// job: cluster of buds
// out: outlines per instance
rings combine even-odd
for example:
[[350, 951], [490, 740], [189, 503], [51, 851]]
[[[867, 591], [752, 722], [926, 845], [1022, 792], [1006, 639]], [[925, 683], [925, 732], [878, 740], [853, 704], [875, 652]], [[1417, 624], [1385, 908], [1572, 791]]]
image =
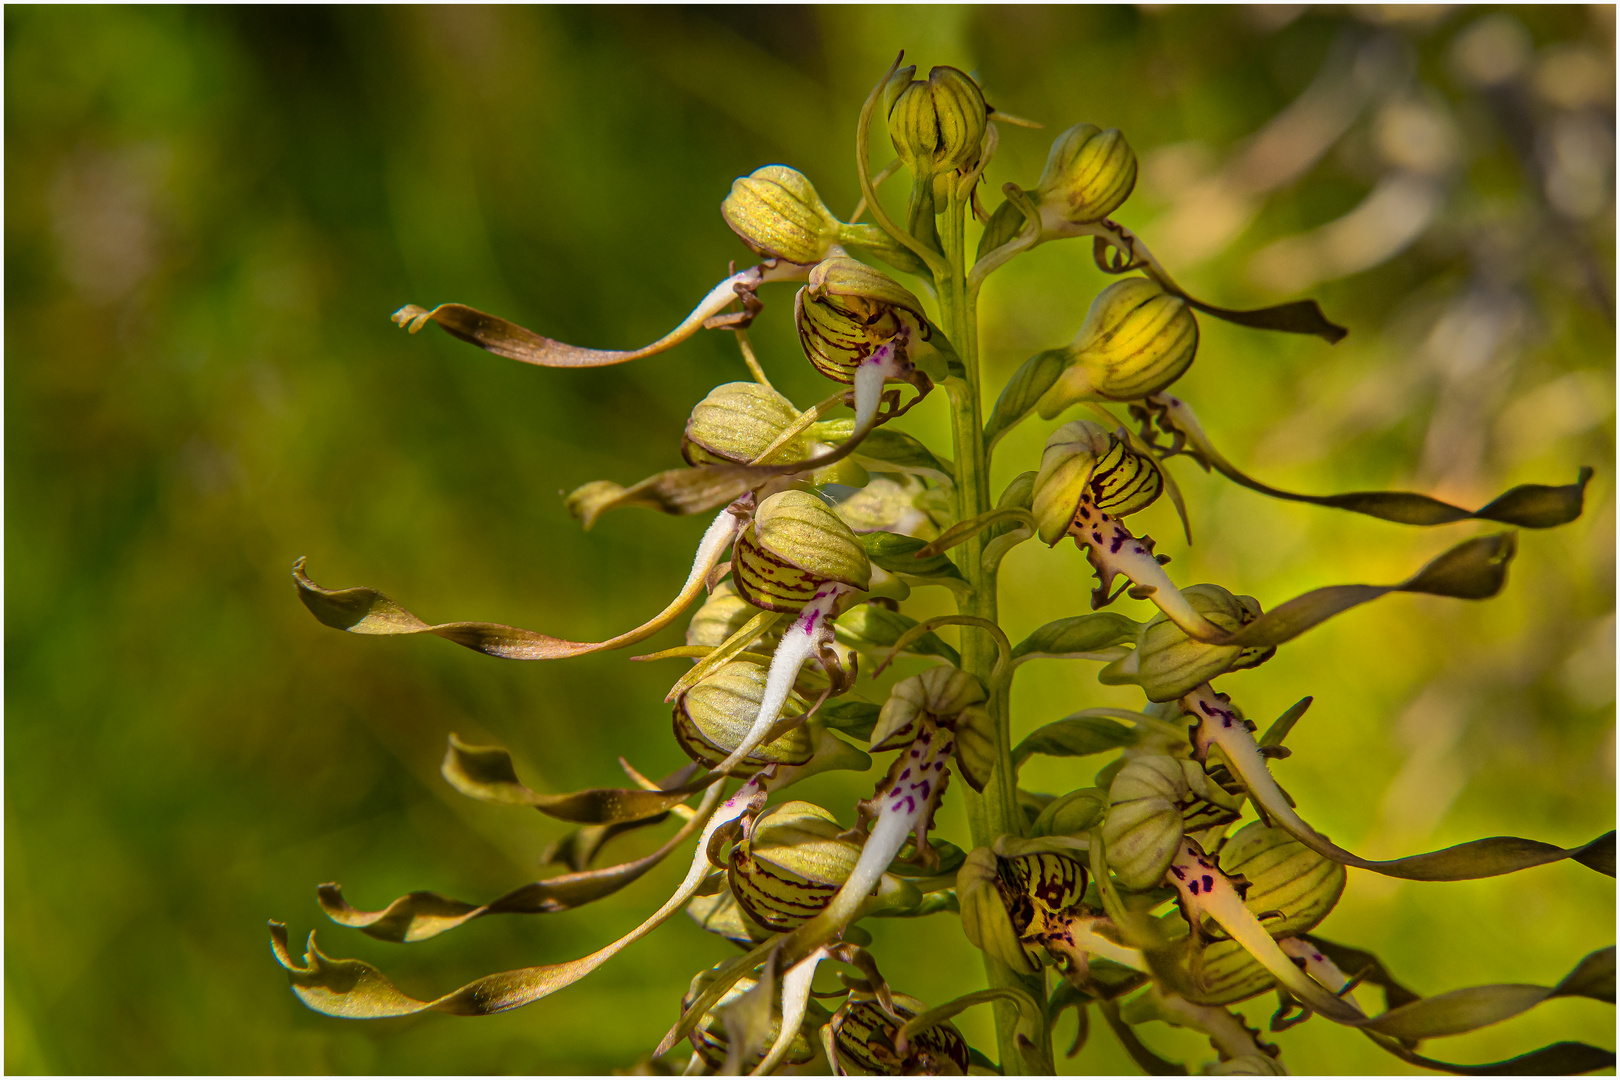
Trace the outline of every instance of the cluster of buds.
[[[691, 861], [677, 889], [629, 934], [576, 960], [495, 974], [429, 1001], [408, 997], [371, 966], [309, 950], [298, 962], [279, 923], [272, 943], [300, 998], [315, 1010], [348, 1017], [491, 1013], [535, 1002], [586, 976], [683, 909], [704, 929], [745, 950], [695, 976], [656, 1055], [689, 1043], [686, 1074], [820, 1067], [885, 1075], [1051, 1072], [1050, 1021], [1068, 1007], [1099, 1008], [1135, 1058], [1160, 1073], [1181, 1070], [1148, 1051], [1133, 1028], [1154, 1019], [1203, 1031], [1219, 1057], [1211, 1072], [1276, 1073], [1278, 1051], [1228, 1008], [1273, 989], [1286, 999], [1273, 1031], [1314, 1015], [1363, 1030], [1409, 1061], [1416, 1038], [1474, 1027], [1528, 1006], [1524, 987], [1480, 988], [1464, 1004], [1411, 1001], [1373, 1017], [1350, 995], [1341, 961], [1359, 955], [1311, 936], [1345, 891], [1346, 865], [1423, 881], [1483, 877], [1567, 858], [1613, 873], [1613, 834], [1576, 849], [1502, 837], [1404, 859], [1369, 862], [1313, 830], [1268, 771], [1308, 698], [1263, 734], [1213, 681], [1266, 662], [1291, 638], [1352, 605], [1401, 591], [1481, 600], [1503, 587], [1512, 536], [1468, 540], [1399, 585], [1328, 587], [1272, 608], [1213, 583], [1176, 587], [1153, 543], [1124, 524], [1166, 494], [1186, 514], [1166, 461], [1182, 452], [1267, 494], [1431, 526], [1473, 517], [1543, 528], [1579, 514], [1582, 488], [1522, 487], [1474, 513], [1410, 493], [1293, 496], [1248, 479], [1214, 450], [1187, 405], [1167, 393], [1198, 351], [1196, 309], [1258, 328], [1343, 336], [1311, 304], [1236, 313], [1191, 300], [1130, 232], [1110, 220], [1135, 186], [1136, 157], [1120, 132], [1080, 123], [1059, 135], [1031, 192], [1009, 183], [969, 269], [961, 231], [1005, 119], [962, 70], [935, 66], [924, 81], [897, 65], [869, 96], [858, 133], [858, 172], [873, 225], [838, 219], [799, 170], [772, 164], [734, 181], [721, 217], [763, 262], [720, 281], [674, 331], [641, 350], [609, 351], [568, 346], [462, 305], [402, 309], [395, 319], [414, 332], [431, 320], [483, 348], [540, 366], [599, 367], [665, 351], [704, 327], [734, 330], [754, 380], [719, 384], [693, 408], [679, 443], [685, 464], [628, 487], [600, 480], [574, 490], [567, 505], [588, 526], [607, 509], [642, 506], [676, 514], [713, 513], [678, 596], [639, 628], [590, 643], [488, 622], [427, 623], [374, 589], [323, 589], [294, 566], [300, 598], [324, 624], [364, 635], [432, 634], [503, 659], [552, 660], [629, 647], [669, 627], [705, 593], [680, 645], [640, 659], [691, 661], [668, 691], [675, 746], [690, 762], [656, 782], [624, 763], [634, 786], [556, 794], [529, 789], [506, 751], [452, 741], [443, 775], [469, 796], [535, 809], [582, 827], [556, 846], [572, 870], [478, 906], [418, 891], [372, 913], [353, 909], [332, 884], [318, 894], [332, 919], [388, 941], [420, 941], [492, 913], [555, 913], [618, 892], [691, 840]], [[1115, 282], [1094, 298], [1071, 345], [1038, 353], [1010, 380], [981, 432], [971, 305], [985, 274], [1036, 242], [1091, 235], [1106, 273], [1147, 272]], [[1102, 610], [1048, 623], [1015, 647], [994, 620], [996, 567], [1011, 549], [1036, 536], [1049, 547], [1070, 536], [1098, 575], [1094, 609], [1127, 594], [1158, 609], [1145, 623]], [[931, 1007], [891, 989], [870, 952], [865, 918], [927, 918], [951, 937], [956, 913], [965, 939], [987, 956], [991, 988]], [[1011, 745], [1010, 682], [1023, 661], [1056, 657], [1102, 661], [1098, 682], [1140, 688], [1143, 709], [1086, 708]], [[761, 287], [799, 282], [792, 312], [804, 361], [837, 386], [828, 399], [802, 410], [768, 381], [744, 330], [762, 310]], [[1100, 417], [1061, 424], [993, 507], [988, 496], [989, 455], [1004, 432], [1033, 415], [1049, 421], [1082, 404]], [[835, 810], [783, 793], [822, 771], [872, 769], [874, 755], [894, 754], [845, 828]], [[1036, 753], [1078, 758], [1108, 750], [1119, 756], [1071, 791], [1051, 796], [1021, 788], [1018, 769]], [[904, 230], [883, 209], [865, 150], [879, 120], [913, 182]], [[948, 457], [887, 426], [939, 385], [950, 399], [956, 444]], [[614, 866], [590, 865], [610, 839], [673, 818], [678, 830], [652, 852]], [[931, 835], [954, 771], [976, 830], [967, 849]], [[999, 1064], [968, 1044], [950, 1017], [989, 1001], [997, 1004]], [[932, 585], [957, 598], [958, 614], [917, 621], [899, 610], [914, 590]], [[858, 678], [863, 652], [874, 681], [895, 662], [927, 665], [881, 686]], [[1542, 997], [1593, 991], [1600, 979], [1581, 972]], [[840, 991], [812, 989], [821, 964], [840, 964]], [[874, 258], [921, 280], [917, 293], [869, 264]], [[1132, 435], [1108, 409], [1122, 402], [1144, 425]], [[1056, 996], [1046, 997], [1046, 967], [1064, 978]], [[1533, 1064], [1591, 1062], [1563, 1051]], [[960, 626], [960, 649], [934, 631]]]

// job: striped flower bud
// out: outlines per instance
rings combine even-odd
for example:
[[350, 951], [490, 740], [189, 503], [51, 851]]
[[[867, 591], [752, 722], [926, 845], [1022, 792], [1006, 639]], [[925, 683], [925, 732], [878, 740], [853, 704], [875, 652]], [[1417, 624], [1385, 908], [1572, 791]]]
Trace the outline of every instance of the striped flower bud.
[[735, 181], [720, 208], [725, 221], [751, 249], [767, 259], [774, 258], [801, 265], [813, 264], [823, 259], [838, 240], [841, 223], [822, 202], [810, 181], [799, 171], [780, 165], [769, 165]]
[[1148, 507], [1163, 491], [1163, 478], [1157, 464], [1149, 457], [1137, 453], [1123, 440], [1093, 421], [1083, 420], [1063, 425], [1048, 438], [1033, 491], [1032, 512], [1038, 524], [1040, 538], [1049, 545], [1056, 544], [1067, 532], [1074, 521], [1082, 500], [1089, 500], [1093, 507], [1118, 518]]
[[795, 319], [801, 344], [812, 365], [826, 377], [845, 384], [853, 383], [856, 369], [882, 345], [897, 337], [902, 338], [902, 352], [909, 352], [916, 342], [925, 341], [932, 335], [920, 302], [914, 295], [880, 272], [852, 258], [836, 257], [821, 262], [811, 271], [808, 284], [799, 290], [795, 303]]
[[[734, 661], [723, 666], [680, 695], [673, 706], [674, 733], [683, 750], [694, 760], [712, 769], [720, 764], [739, 747], [752, 729], [764, 697], [768, 669], [750, 661]], [[807, 763], [813, 755], [814, 739], [807, 727], [801, 724], [775, 740], [755, 748], [742, 762], [755, 768], [773, 763], [796, 765]], [[801, 715], [808, 708], [802, 698], [790, 693], [783, 716]]]
[[1109, 807], [1102, 829], [1108, 863], [1124, 887], [1143, 890], [1158, 884], [1164, 877], [1186, 831], [1204, 829], [1236, 819], [1240, 806], [1233, 797], [1209, 780], [1199, 763], [1162, 755], [1145, 755], [1129, 760], [1114, 779], [1109, 792]]
[[[726, 462], [750, 463], [800, 417], [800, 413], [787, 398], [771, 388], [755, 382], [732, 382], [714, 388], [694, 408], [686, 426], [682, 442], [683, 457], [692, 465]], [[802, 438], [785, 444], [772, 453], [762, 464], [774, 464], [807, 458], [808, 440]]]
[[759, 506], [752, 522], [735, 541], [733, 552], [733, 577], [740, 595], [756, 607], [769, 611], [798, 612], [811, 601], [821, 586], [834, 581], [862, 591], [870, 585], [871, 565], [864, 547], [834, 511], [812, 493], [790, 489], [768, 497]]
[[[694, 407], [682, 439], [682, 454], [689, 464], [752, 463], [791, 425], [800, 419], [800, 413], [789, 400], [771, 388], [755, 382], [732, 382], [715, 388]], [[807, 431], [776, 448], [758, 464], [782, 464], [806, 460], [830, 449]], [[858, 487], [869, 479], [863, 468], [848, 459], [807, 474], [812, 484], [843, 483]]]
[[769, 811], [756, 821], [750, 835], [732, 847], [727, 875], [730, 888], [742, 910], [759, 925], [777, 932], [795, 929], [826, 908], [855, 867], [861, 853], [860, 845], [839, 838], [844, 830], [829, 812], [809, 802], [791, 801]]
[[[1239, 943], [1229, 938], [1203, 945], [1203, 952], [1197, 968], [1198, 978], [1187, 995], [1189, 1000], [1203, 1005], [1226, 1005], [1252, 997], [1271, 989], [1275, 983], [1275, 977]], [[1186, 924], [1180, 915], [1173, 913], [1170, 919]]]
[[[1172, 702], [1224, 672], [1257, 666], [1274, 656], [1277, 647], [1247, 647], [1214, 645], [1196, 641], [1162, 614], [1142, 627], [1133, 653], [1109, 664], [1098, 676], [1105, 684], [1135, 683], [1153, 702]], [[1260, 603], [1251, 596], [1236, 596], [1216, 584], [1198, 584], [1179, 590], [1196, 611], [1221, 630], [1233, 633], [1262, 614]]]
[[905, 1056], [900, 1055], [894, 1046], [902, 1023], [927, 1010], [923, 1002], [895, 993], [891, 997], [898, 1019], [887, 1014], [873, 999], [852, 999], [835, 1013], [832, 1022], [835, 1050], [841, 1059], [872, 1075], [949, 1075], [966, 1074], [969, 1066], [969, 1047], [959, 1031], [947, 1021], [923, 1030], [911, 1038]]
[[1245, 906], [1262, 918], [1267, 932], [1277, 939], [1306, 933], [1320, 923], [1337, 903], [1346, 885], [1345, 867], [1305, 847], [1282, 830], [1254, 822], [1240, 829], [1220, 849], [1220, 866], [1228, 876], [1242, 875], [1250, 884], [1244, 896]]
[[1066, 351], [1064, 372], [1036, 403], [1041, 418], [1051, 419], [1076, 402], [1089, 400], [1134, 401], [1164, 390], [1185, 372], [1194, 359], [1198, 341], [1198, 325], [1185, 299], [1169, 294], [1153, 280], [1133, 276], [1111, 285], [1095, 298], [1078, 335]]
[[954, 67], [938, 66], [931, 69], [927, 82], [913, 80], [915, 66], [898, 71], [885, 89], [889, 134], [898, 157], [914, 175], [928, 177], [971, 168], [978, 160], [989, 111], [981, 90], [972, 78]]
[[[703, 1015], [690, 1034], [689, 1041], [695, 1051], [711, 1069], [722, 1067], [726, 1060], [729, 1046], [723, 1011], [756, 987], [757, 979], [746, 975], [729, 988], [710, 1011]], [[817, 1051], [807, 1035], [829, 1019], [824, 1009], [812, 1000], [809, 1004], [810, 1016], [792, 1040], [783, 1064], [804, 1065], [815, 1058]], [[695, 977], [682, 1001], [683, 1014], [714, 980], [721, 975], [722, 964], [700, 973]], [[781, 1030], [781, 1018], [779, 1014], [772, 1017], [772, 1023], [763, 1041], [764, 1047], [772, 1046]], [[742, 1063], [743, 1071], [749, 1070], [763, 1059], [763, 1054]]]
[[[686, 645], [715, 648], [720, 646], [745, 624], [760, 612], [739, 595], [733, 582], [728, 579], [717, 586], [691, 619], [686, 634]], [[780, 630], [772, 630], [760, 638], [753, 647], [757, 652], [770, 653], [780, 638]]]
[[1124, 203], [1132, 191], [1137, 177], [1137, 158], [1118, 129], [1101, 130], [1092, 124], [1077, 124], [1055, 140], [1035, 193], [1044, 224], [1048, 216], [1057, 219], [1051, 224], [1066, 223], [1082, 224], [1102, 220]]

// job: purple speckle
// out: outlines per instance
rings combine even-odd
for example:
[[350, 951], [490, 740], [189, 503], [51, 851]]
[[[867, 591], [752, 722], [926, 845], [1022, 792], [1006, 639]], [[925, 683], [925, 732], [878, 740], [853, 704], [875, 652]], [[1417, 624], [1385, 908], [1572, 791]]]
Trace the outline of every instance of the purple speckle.
[[1213, 889], [1214, 882], [1211, 875], [1204, 875], [1202, 879], [1203, 887], [1206, 893]]
[[925, 779], [916, 784], [912, 785], [914, 790], [920, 788], [921, 790], [921, 798], [926, 800], [929, 796], [932, 789], [930, 782]]
[[1185, 871], [1181, 868], [1173, 866], [1170, 869], [1172, 873], [1176, 876], [1178, 880], [1185, 880]]
[[1194, 895], [1199, 895], [1199, 882], [1195, 880], [1189, 884], [1188, 887], [1189, 892]]
[[910, 776], [911, 770], [909, 766], [898, 776], [897, 781], [904, 781]]

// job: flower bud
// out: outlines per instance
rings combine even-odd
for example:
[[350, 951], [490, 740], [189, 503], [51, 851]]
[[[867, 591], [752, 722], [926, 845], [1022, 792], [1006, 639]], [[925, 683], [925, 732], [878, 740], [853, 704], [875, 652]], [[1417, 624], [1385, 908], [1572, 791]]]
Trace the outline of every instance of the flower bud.
[[872, 1075], [939, 1075], [966, 1074], [969, 1066], [969, 1047], [959, 1031], [947, 1021], [921, 1031], [910, 1039], [906, 1056], [902, 1057], [894, 1047], [903, 1022], [927, 1010], [922, 1001], [895, 993], [891, 997], [899, 1021], [889, 1015], [873, 1000], [852, 1000], [838, 1010], [833, 1019], [834, 1045], [839, 1056]]
[[[1155, 702], [1173, 701], [1226, 671], [1255, 667], [1274, 656], [1277, 647], [1247, 647], [1214, 645], [1194, 640], [1162, 614], [1142, 627], [1133, 653], [1106, 666], [1098, 677], [1106, 684], [1135, 683]], [[1259, 616], [1262, 610], [1255, 597], [1234, 595], [1216, 584], [1197, 584], [1180, 591], [1196, 611], [1220, 629], [1232, 634]]]
[[912, 80], [913, 67], [898, 71], [885, 90], [885, 103], [888, 109], [888, 131], [898, 157], [914, 175], [931, 177], [941, 173], [967, 170], [977, 162], [987, 124], [988, 108], [980, 89], [970, 76], [953, 67], [937, 66], [931, 69], [927, 83]]
[[1146, 889], [1158, 884], [1164, 877], [1190, 823], [1197, 830], [1236, 819], [1240, 807], [1234, 798], [1209, 779], [1198, 762], [1161, 755], [1144, 755], [1129, 760], [1113, 780], [1109, 792], [1109, 807], [1102, 829], [1108, 863], [1122, 884], [1129, 889]]
[[809, 180], [801, 172], [782, 165], [769, 165], [735, 181], [720, 208], [725, 221], [751, 249], [767, 259], [775, 258], [802, 265], [814, 264], [824, 258], [831, 246], [838, 241], [841, 224], [822, 202]]
[[754, 921], [772, 931], [792, 931], [826, 908], [853, 870], [862, 850], [860, 845], [839, 838], [844, 830], [828, 811], [804, 801], [786, 802], [757, 820], [750, 835], [732, 847], [727, 880], [740, 907]]
[[[764, 694], [768, 669], [750, 661], [734, 661], [719, 668], [678, 697], [673, 707], [674, 733], [683, 750], [694, 760], [713, 769], [741, 745], [756, 720]], [[811, 732], [801, 724], [773, 741], [758, 747], [742, 763], [756, 767], [774, 763], [797, 765], [807, 763], [813, 755], [814, 743]], [[804, 700], [791, 692], [782, 715], [793, 716], [807, 711]]]
[[852, 384], [857, 367], [884, 343], [900, 335], [907, 354], [916, 342], [926, 341], [931, 334], [920, 300], [886, 275], [852, 258], [837, 257], [820, 262], [811, 272], [808, 283], [798, 292], [795, 303], [795, 319], [801, 344], [809, 360], [823, 375], [837, 382]]
[[1220, 866], [1228, 876], [1241, 875], [1249, 881], [1244, 904], [1264, 921], [1265, 930], [1275, 938], [1295, 936], [1312, 930], [1334, 908], [1346, 885], [1345, 867], [1309, 849], [1282, 830], [1254, 822], [1237, 831], [1220, 850]]
[[[694, 407], [683, 436], [682, 452], [689, 465], [728, 463], [751, 464], [801, 415], [789, 400], [771, 388], [755, 382], [733, 382], [716, 387]], [[784, 464], [813, 458], [826, 449], [807, 431], [776, 448], [760, 464]], [[868, 479], [863, 468], [848, 459], [808, 474], [813, 484], [838, 483], [859, 485]]]
[[1137, 158], [1118, 129], [1101, 130], [1090, 124], [1079, 124], [1067, 130], [1054, 142], [1045, 168], [1036, 188], [1037, 201], [1044, 218], [1049, 213], [1063, 222], [1081, 224], [1102, 220], [1122, 205], [1133, 190], [1137, 175]]
[[836, 513], [813, 494], [791, 489], [768, 497], [758, 507], [753, 521], [735, 541], [733, 552], [733, 577], [740, 595], [756, 607], [770, 611], [797, 612], [813, 599], [820, 587], [833, 581], [864, 591], [871, 582], [871, 565], [864, 547]]
[[918, 719], [925, 715], [937, 719], [955, 717], [966, 709], [987, 699], [986, 690], [978, 678], [948, 664], [932, 667], [920, 675], [908, 678], [896, 684], [884, 704], [871, 737], [871, 750], [876, 751], [899, 749], [916, 737]]
[[[747, 622], [758, 614], [758, 610], [739, 596], [733, 582], [727, 580], [719, 584], [690, 620], [686, 635], [686, 645], [716, 648], [724, 643]], [[780, 637], [780, 630], [773, 630], [763, 635], [753, 647], [757, 651], [770, 654]]]
[[1275, 984], [1275, 977], [1239, 943], [1229, 938], [1205, 945], [1198, 970], [1199, 978], [1187, 996], [1194, 1003], [1209, 1005], [1226, 1005], [1263, 993]]
[[1148, 278], [1130, 277], [1110, 285], [1093, 301], [1078, 336], [1068, 349], [1067, 366], [1061, 375], [1036, 404], [1041, 418], [1052, 419], [1071, 405], [1086, 400], [1133, 401], [1164, 390], [1185, 372], [1194, 359], [1198, 341], [1197, 323], [1185, 300], [1170, 294]]
[[[689, 1037], [689, 1042], [700, 1057], [713, 1069], [725, 1064], [729, 1045], [723, 1014], [724, 1009], [755, 988], [758, 980], [751, 976], [745, 976], [737, 981], [698, 1022]], [[807, 1033], [811, 1032], [828, 1018], [824, 1010], [813, 1000], [808, 1004], [813, 1019], [808, 1019], [794, 1037], [783, 1060], [784, 1064], [802, 1065], [814, 1059], [817, 1052]], [[693, 980], [682, 1002], [683, 1015], [726, 966], [722, 964], [700, 973]], [[780, 1014], [773, 1016], [771, 1025], [763, 1042], [766, 1047], [771, 1046], [782, 1030]], [[741, 1065], [746, 1072], [762, 1059], [762, 1055]]]
[[1127, 443], [1092, 421], [1081, 420], [1062, 426], [1048, 438], [1033, 491], [1032, 512], [1038, 524], [1040, 538], [1050, 546], [1062, 538], [1074, 521], [1081, 499], [1089, 499], [1094, 508], [1116, 516], [1124, 516], [1149, 506], [1163, 490], [1163, 478], [1155, 461], [1132, 450]]
[[[682, 444], [683, 455], [689, 464], [697, 465], [721, 462], [750, 463], [800, 417], [800, 413], [787, 398], [769, 387], [753, 382], [732, 382], [714, 388], [694, 408], [685, 429]], [[763, 465], [799, 460], [806, 456], [806, 446], [798, 439], [775, 450]]]

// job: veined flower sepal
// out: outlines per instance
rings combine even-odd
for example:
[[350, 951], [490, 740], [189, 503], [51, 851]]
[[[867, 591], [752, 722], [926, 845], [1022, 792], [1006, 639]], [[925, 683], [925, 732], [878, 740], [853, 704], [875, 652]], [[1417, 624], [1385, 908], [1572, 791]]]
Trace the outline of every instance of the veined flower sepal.
[[1132, 277], [1113, 283], [1096, 297], [1074, 342], [1067, 348], [1064, 371], [1036, 403], [1040, 417], [1052, 420], [1071, 405], [1085, 401], [1135, 401], [1162, 391], [1176, 381], [1193, 362], [1198, 342], [1198, 326], [1188, 303], [1148, 278]]

